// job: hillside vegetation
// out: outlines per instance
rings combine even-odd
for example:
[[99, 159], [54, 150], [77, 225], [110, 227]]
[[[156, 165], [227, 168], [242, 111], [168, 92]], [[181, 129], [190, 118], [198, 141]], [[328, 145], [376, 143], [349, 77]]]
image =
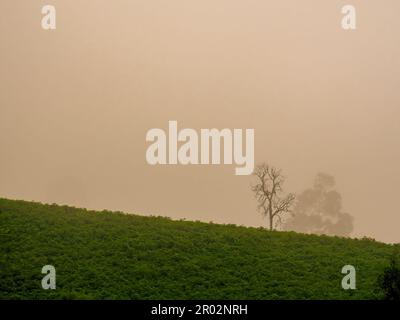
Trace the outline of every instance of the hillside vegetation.
[[[98, 212], [64, 206], [0, 199], [0, 299], [258, 299], [376, 299], [375, 285], [378, 275], [387, 264], [393, 246], [369, 240], [356, 240], [323, 236], [304, 235], [291, 232], [272, 232], [262, 229], [184, 221], [173, 221], [167, 218], [138, 216], [106, 211]], [[346, 291], [341, 288], [342, 268], [346, 264], [355, 265], [357, 272], [357, 290]], [[57, 290], [43, 290], [41, 286], [43, 265], [54, 265], [57, 273]]]

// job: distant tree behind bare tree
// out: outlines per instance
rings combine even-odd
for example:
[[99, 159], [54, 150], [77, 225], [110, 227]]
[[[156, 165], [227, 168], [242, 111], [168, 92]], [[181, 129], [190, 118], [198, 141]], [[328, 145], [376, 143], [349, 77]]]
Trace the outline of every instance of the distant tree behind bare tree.
[[[255, 194], [255, 197], [258, 203], [258, 209], [264, 217], [267, 217], [269, 224], [269, 229], [272, 230], [276, 227], [278, 223], [282, 223], [282, 218], [284, 214], [290, 212], [293, 203], [295, 199], [295, 195], [291, 193], [283, 197], [283, 191], [282, 187], [285, 179], [282, 175], [280, 170], [264, 163], [257, 166], [252, 174], [256, 177], [256, 184], [252, 186], [252, 190]], [[275, 220], [276, 224], [274, 225]]]
[[349, 214], [342, 211], [342, 199], [340, 193], [334, 190], [335, 182], [334, 177], [324, 173], [318, 173], [315, 179], [313, 187], [306, 190], [297, 197], [297, 201], [293, 209], [292, 217], [286, 220], [283, 226], [283, 230], [288, 230], [305, 233], [324, 234], [342, 236], [349, 236], [353, 230], [353, 217]]

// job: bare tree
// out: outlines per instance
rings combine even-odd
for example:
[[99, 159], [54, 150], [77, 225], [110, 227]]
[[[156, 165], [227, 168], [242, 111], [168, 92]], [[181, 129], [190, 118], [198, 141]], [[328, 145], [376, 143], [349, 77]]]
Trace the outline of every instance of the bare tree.
[[280, 170], [264, 163], [257, 166], [252, 174], [257, 178], [256, 184], [251, 187], [253, 192], [255, 193], [255, 197], [258, 203], [258, 209], [262, 215], [268, 218], [269, 222], [269, 229], [274, 230], [274, 220], [278, 223], [282, 223], [282, 216], [286, 213], [290, 212], [295, 199], [295, 195], [291, 193], [285, 196], [282, 195], [283, 191], [282, 187], [285, 180]]

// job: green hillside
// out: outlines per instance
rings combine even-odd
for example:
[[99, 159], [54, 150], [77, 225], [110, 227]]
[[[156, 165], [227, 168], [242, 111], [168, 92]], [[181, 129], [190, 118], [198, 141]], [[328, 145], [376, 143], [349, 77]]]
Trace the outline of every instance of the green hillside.
[[[0, 199], [0, 299], [157, 299], [376, 299], [375, 282], [378, 275], [386, 265], [394, 246], [367, 240], [354, 240], [323, 236], [302, 235], [290, 232], [272, 232], [261, 229], [183, 221], [173, 221], [167, 218], [138, 216], [106, 211], [98, 212], [70, 207]], [[344, 291], [341, 287], [341, 269], [346, 264], [355, 265], [357, 272], [357, 290]], [[57, 290], [43, 290], [41, 286], [41, 267], [49, 264], [55, 266], [57, 273]]]

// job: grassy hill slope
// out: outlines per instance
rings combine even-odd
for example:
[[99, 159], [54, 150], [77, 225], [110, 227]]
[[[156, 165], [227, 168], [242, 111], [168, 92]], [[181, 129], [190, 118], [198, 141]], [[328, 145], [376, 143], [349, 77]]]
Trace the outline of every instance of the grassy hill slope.
[[[98, 212], [64, 206], [44, 205], [38, 203], [0, 199], [0, 299], [57, 299], [61, 298], [118, 299], [364, 299], [375, 298], [374, 290], [376, 278], [386, 264], [392, 250], [392, 246], [368, 240], [354, 240], [323, 236], [304, 235], [288, 232], [272, 232], [261, 229], [183, 221], [173, 221], [167, 218], [138, 216], [112, 212]], [[341, 268], [347, 264], [355, 265], [357, 272], [357, 290], [344, 291], [341, 287]], [[43, 290], [41, 286], [41, 267], [49, 264], [55, 266], [57, 273], [57, 290]]]

